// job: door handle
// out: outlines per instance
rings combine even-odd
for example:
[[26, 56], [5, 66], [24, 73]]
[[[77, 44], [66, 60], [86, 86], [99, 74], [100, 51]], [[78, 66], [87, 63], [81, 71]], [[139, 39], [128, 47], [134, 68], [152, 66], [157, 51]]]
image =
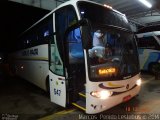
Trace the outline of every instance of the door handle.
[[66, 80], [63, 78], [58, 78], [58, 80]]

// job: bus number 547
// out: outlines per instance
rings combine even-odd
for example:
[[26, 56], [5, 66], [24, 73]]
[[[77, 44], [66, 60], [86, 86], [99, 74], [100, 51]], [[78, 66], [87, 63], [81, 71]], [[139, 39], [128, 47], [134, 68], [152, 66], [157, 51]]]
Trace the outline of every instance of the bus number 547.
[[55, 89], [54, 87], [54, 94], [60, 96], [61, 94], [61, 90]]

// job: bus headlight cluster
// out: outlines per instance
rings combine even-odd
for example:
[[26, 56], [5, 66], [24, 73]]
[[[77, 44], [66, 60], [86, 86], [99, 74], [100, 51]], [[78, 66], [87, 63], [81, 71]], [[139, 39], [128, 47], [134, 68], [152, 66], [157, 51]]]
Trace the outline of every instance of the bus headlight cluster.
[[141, 78], [140, 80], [139, 78], [136, 82], [137, 85], [140, 86], [141, 86], [142, 82]]
[[101, 90], [103, 91], [95, 91], [91, 92], [91, 94], [94, 98], [95, 97], [102, 99], [106, 99], [112, 95], [112, 92], [105, 90]]

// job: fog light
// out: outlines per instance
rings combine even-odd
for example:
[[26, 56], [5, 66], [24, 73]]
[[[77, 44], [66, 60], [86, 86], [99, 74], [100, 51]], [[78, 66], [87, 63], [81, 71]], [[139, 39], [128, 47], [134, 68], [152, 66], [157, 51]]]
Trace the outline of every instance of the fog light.
[[139, 78], [136, 82], [137, 85], [140, 86], [141, 86], [142, 82], [141, 78], [140, 80]]
[[95, 97], [102, 99], [106, 99], [112, 95], [112, 92], [104, 90], [100, 91], [95, 91], [91, 92], [91, 94], [94, 98]]

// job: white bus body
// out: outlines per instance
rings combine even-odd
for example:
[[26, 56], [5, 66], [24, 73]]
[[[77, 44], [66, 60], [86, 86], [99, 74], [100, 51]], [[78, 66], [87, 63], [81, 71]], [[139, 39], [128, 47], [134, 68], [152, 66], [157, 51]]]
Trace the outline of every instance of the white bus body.
[[[51, 101], [64, 107], [70, 104], [74, 105], [83, 110], [89, 114], [93, 114], [101, 112], [121, 103], [129, 100], [138, 94], [140, 90], [141, 79], [139, 74], [138, 53], [134, 35], [131, 31], [126, 16], [115, 10], [90, 1], [80, 0], [71, 0], [59, 6], [44, 17], [23, 33], [17, 47], [18, 51], [12, 54], [13, 61], [12, 68], [16, 74], [45, 90], [50, 90]], [[92, 43], [93, 33], [98, 29], [102, 29], [104, 36], [104, 43], [110, 44], [112, 53], [108, 55], [106, 46], [104, 47], [105, 51], [103, 55], [106, 58], [102, 58], [90, 56], [90, 52], [92, 49]], [[99, 55], [95, 52], [100, 50], [95, 50], [93, 55]]]

